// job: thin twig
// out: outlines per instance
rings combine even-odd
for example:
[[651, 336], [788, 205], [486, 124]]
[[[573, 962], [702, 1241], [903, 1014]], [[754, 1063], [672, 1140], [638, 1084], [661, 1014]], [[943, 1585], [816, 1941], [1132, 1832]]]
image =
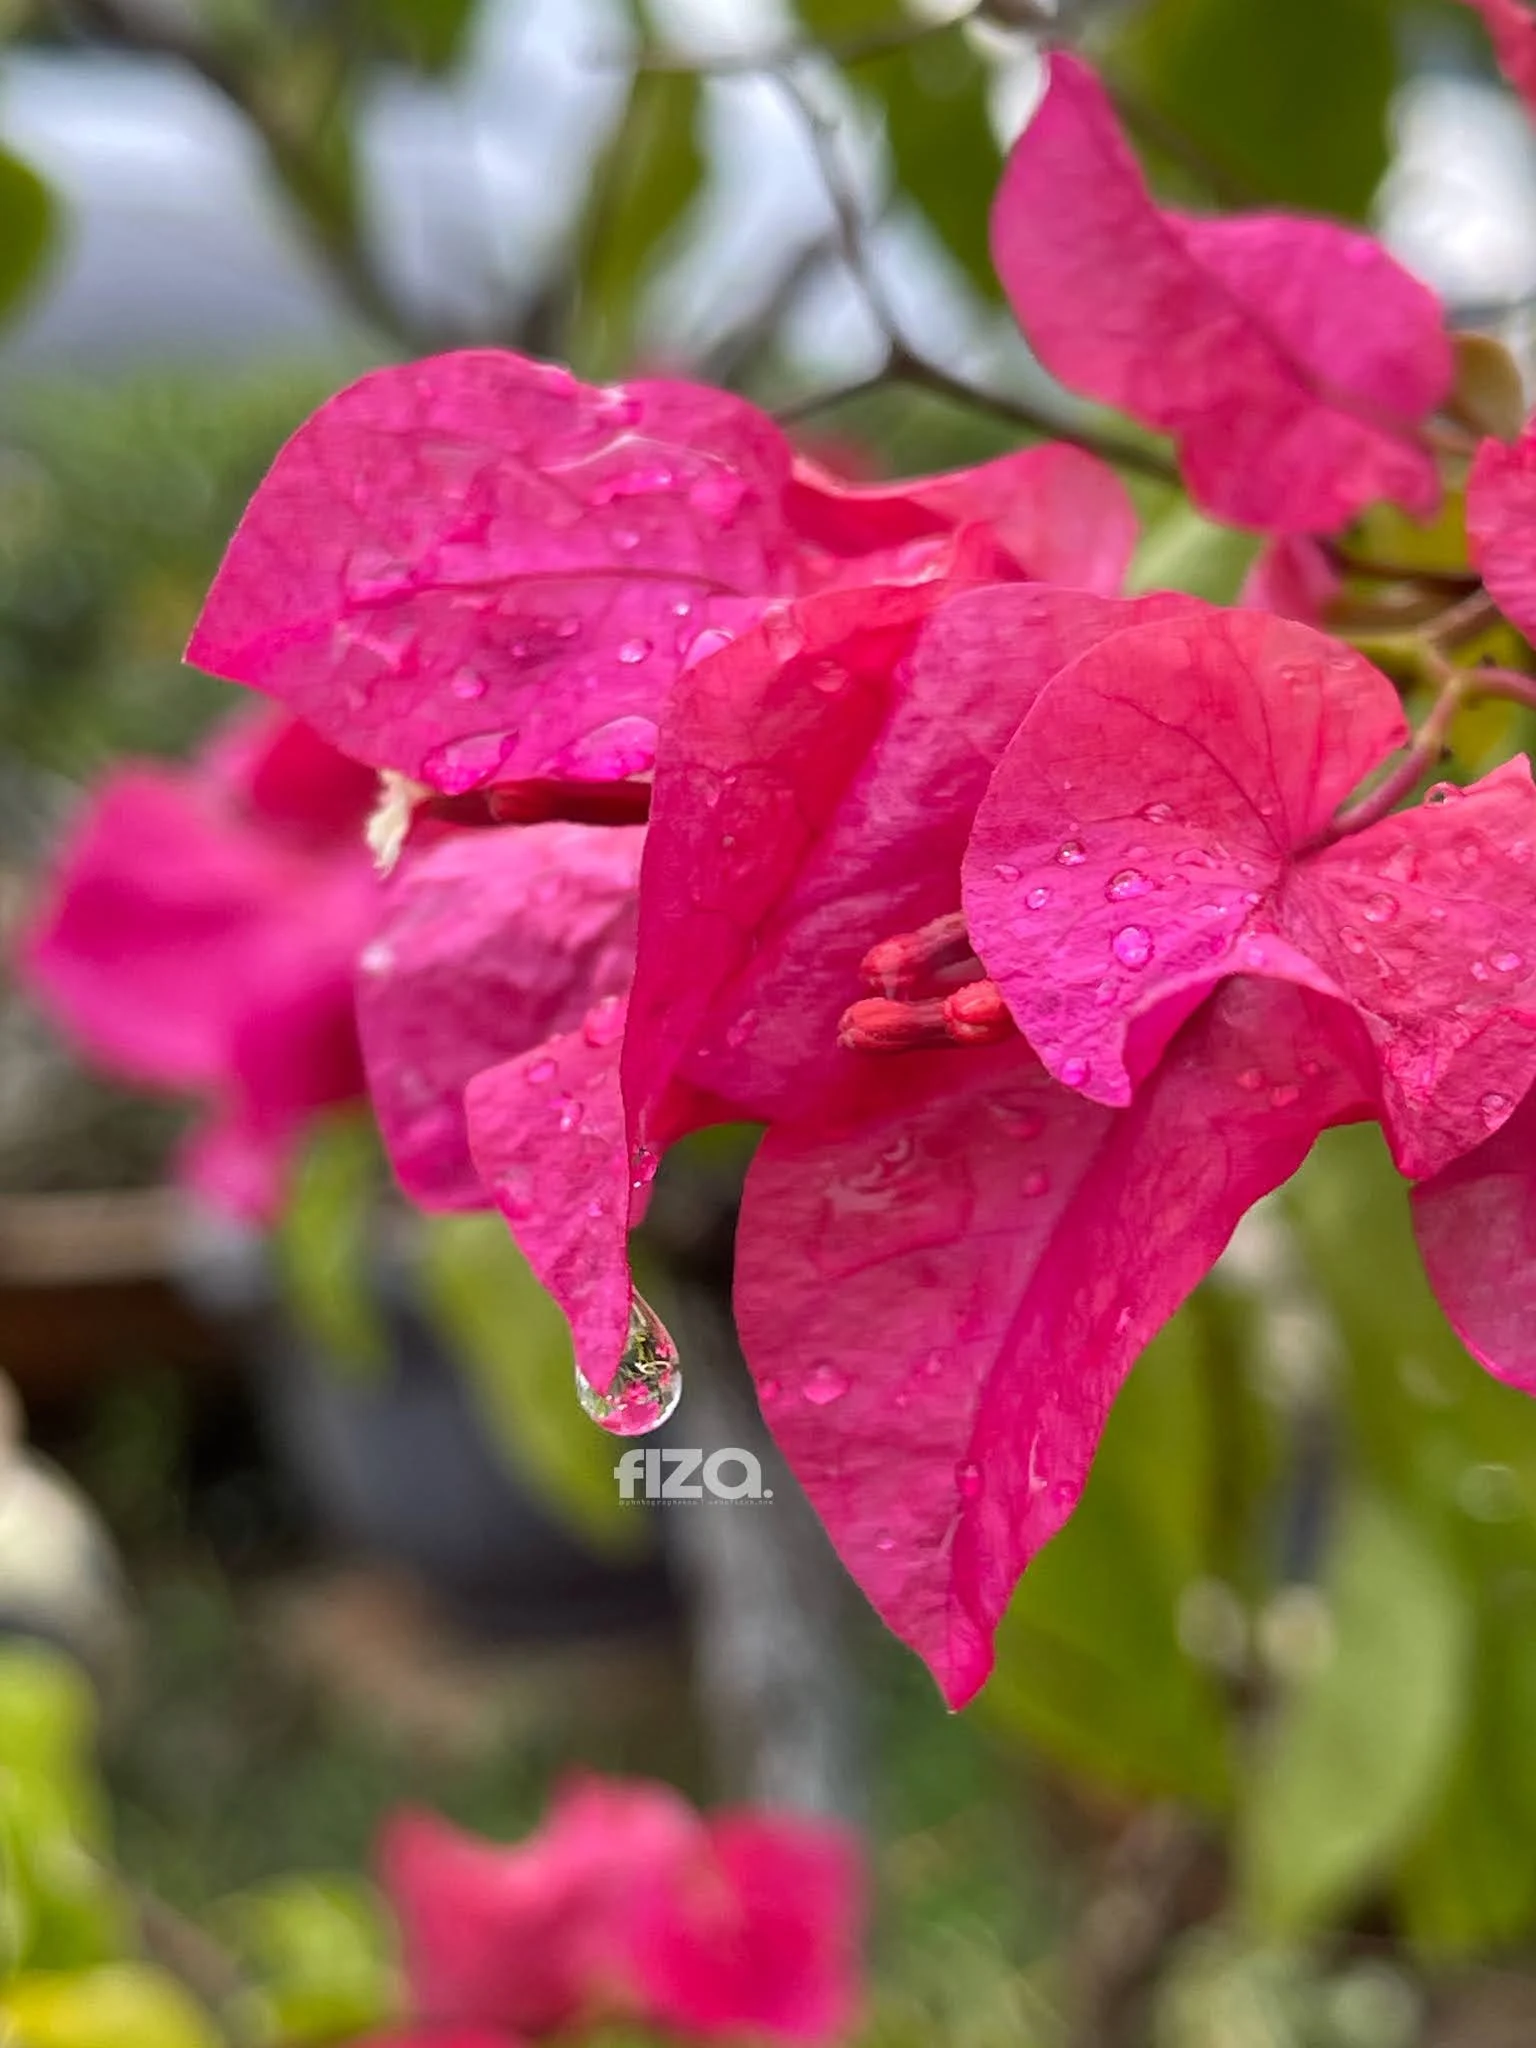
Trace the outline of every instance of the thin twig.
[[1436, 646], [1452, 646], [1471, 637], [1496, 621], [1499, 615], [1491, 597], [1481, 587], [1440, 613], [1422, 629], [1422, 637]]

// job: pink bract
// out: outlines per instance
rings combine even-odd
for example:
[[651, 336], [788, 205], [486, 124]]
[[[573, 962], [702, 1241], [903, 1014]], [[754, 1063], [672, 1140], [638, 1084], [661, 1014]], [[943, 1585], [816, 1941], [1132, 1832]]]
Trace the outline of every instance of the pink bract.
[[489, 1206], [489, 1196], [470, 1159], [462, 1099], [473, 1076], [581, 1025], [590, 1013], [596, 1034], [622, 1026], [622, 998], [632, 972], [642, 829], [549, 823], [518, 829], [461, 832], [406, 853], [384, 890], [379, 925], [360, 957], [358, 1018], [372, 1099], [393, 1164], [407, 1194], [431, 1210]]
[[1374, 501], [1387, 498], [1426, 516], [1438, 500], [1437, 473], [1421, 425], [1450, 389], [1453, 365], [1440, 311], [1434, 297], [1367, 236], [1325, 222], [1275, 215], [1193, 220], [1161, 209], [1152, 200], [1102, 87], [1080, 59], [1053, 55], [1046, 98], [1013, 150], [993, 208], [993, 258], [1028, 341], [1062, 381], [1175, 437], [1191, 495], [1215, 517], [1276, 533], [1333, 532]]
[[1464, 0], [1482, 19], [1487, 29], [1501, 68], [1511, 83], [1529, 106], [1536, 107], [1536, 18], [1522, 0]]
[[965, 913], [978, 954], [1049, 1070], [1102, 1103], [1124, 1104], [1207, 993], [1231, 974], [1280, 977], [1350, 1004], [1376, 1050], [1385, 1125], [1402, 1171], [1419, 1177], [1481, 1143], [1536, 1078], [1536, 937], [1530, 860], [1536, 837], [1536, 794], [1524, 759], [1343, 839], [1324, 845], [1335, 810], [1407, 734], [1394, 690], [1364, 659], [1307, 628], [1249, 612], [1204, 613], [1111, 636], [1056, 676], [1022, 724], [981, 806], [966, 863]]
[[1474, 461], [1467, 488], [1466, 520], [1472, 559], [1488, 591], [1505, 614], [1528, 637], [1536, 634], [1536, 432], [1529, 425], [1513, 445], [1490, 439], [1483, 443]]
[[350, 983], [354, 959], [377, 911], [377, 891], [361, 842], [365, 780], [353, 765], [264, 711], [244, 730], [218, 735], [203, 762], [189, 767], [127, 766], [93, 793], [59, 854], [23, 949], [23, 971], [40, 999], [88, 1055], [123, 1078], [200, 1096], [210, 1109], [183, 1162], [188, 1179], [202, 1194], [240, 1215], [265, 1220], [280, 1202], [286, 1165], [302, 1130], [317, 1113], [363, 1092]]
[[791, 484], [792, 451], [779, 427], [745, 401], [701, 386], [657, 381], [600, 389], [581, 385], [565, 370], [481, 349], [371, 373], [324, 406], [281, 451], [232, 542], [188, 650], [195, 662], [279, 698], [355, 759], [401, 771], [451, 795], [490, 784], [603, 782], [649, 771], [670, 685], [687, 659], [752, 622], [771, 599], [851, 572], [844, 557], [942, 538], [960, 523], [998, 518], [1004, 497], [1018, 501], [999, 521], [1000, 574], [1041, 573], [1007, 551], [1034, 548], [1052, 574], [1072, 567], [1095, 587], [1112, 587], [1128, 558], [1135, 527], [1119, 480], [1076, 450], [1030, 450], [974, 471], [866, 493], [805, 467]]
[[523, 1844], [505, 1848], [470, 1837], [427, 1815], [403, 1815], [387, 1830], [381, 1854], [385, 1884], [400, 1917], [412, 2000], [422, 2017], [443, 2024], [499, 2027], [533, 2039], [604, 2019], [629, 2018], [704, 2040], [754, 2036], [807, 2044], [837, 2040], [848, 2030], [857, 2010], [863, 1909], [860, 1858], [852, 1837], [833, 1823], [750, 1811], [703, 1818], [667, 1786], [591, 1779], [565, 1786], [540, 1829]]

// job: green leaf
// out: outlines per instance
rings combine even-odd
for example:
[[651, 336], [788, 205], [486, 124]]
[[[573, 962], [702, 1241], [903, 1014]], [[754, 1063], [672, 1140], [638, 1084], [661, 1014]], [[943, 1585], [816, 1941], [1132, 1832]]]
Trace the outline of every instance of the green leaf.
[[[914, 202], [974, 288], [990, 300], [1002, 299], [988, 244], [988, 212], [1002, 169], [1002, 156], [991, 123], [988, 95], [989, 68], [959, 24], [850, 66], [847, 75], [854, 88], [882, 112], [896, 185]], [[798, 13], [806, 34], [831, 46], [903, 23], [902, 10], [864, 0], [799, 0]]]
[[351, 1371], [370, 1375], [382, 1370], [388, 1359], [388, 1342], [377, 1304], [373, 1258], [373, 1224], [380, 1178], [377, 1138], [370, 1121], [346, 1113], [322, 1120], [306, 1148], [292, 1197], [275, 1237], [277, 1263], [288, 1307], [305, 1333], [330, 1359]]
[[1140, 1360], [1111, 1416], [1084, 1498], [1070, 1523], [1027, 1572], [999, 1631], [997, 1670], [983, 1697], [983, 1711], [1033, 1742], [1062, 1765], [1118, 1792], [1179, 1796], [1213, 1808], [1223, 1803], [1229, 1778], [1223, 1703], [1213, 1675], [1187, 1657], [1177, 1638], [1180, 1597], [1211, 1570], [1211, 1507], [1217, 1476], [1206, 1380], [1208, 1332], [1197, 1312], [1186, 1308]]
[[486, 1422], [505, 1457], [553, 1511], [591, 1545], [611, 1555], [631, 1554], [649, 1539], [645, 1517], [621, 1501], [613, 1475], [615, 1446], [581, 1411], [575, 1394], [573, 1354], [566, 1319], [532, 1274], [498, 1216], [464, 1215], [428, 1219], [422, 1253], [422, 1279], [430, 1311], [465, 1371]]
[[147, 1967], [122, 1963], [83, 1973], [36, 1973], [24, 1975], [0, 1989], [0, 2021], [9, 2021], [16, 2031], [18, 2048], [139, 2048], [222, 2048], [211, 2020], [169, 1976]]
[[49, 188], [34, 171], [7, 150], [0, 148], [0, 318], [10, 314], [20, 303], [38, 278], [58, 228], [58, 209]]
[[361, 2035], [382, 2025], [395, 2007], [398, 1987], [384, 1915], [372, 1890], [357, 1879], [338, 1877], [289, 1877], [223, 1901], [218, 1909], [216, 1925], [253, 1984], [237, 2015], [242, 2035], [304, 2048]]
[[1127, 587], [1132, 596], [1154, 591], [1179, 591], [1217, 603], [1233, 603], [1262, 545], [1260, 537], [1211, 522], [1181, 499], [1145, 531], [1133, 561]]
[[1326, 1585], [1331, 1641], [1318, 1669], [1297, 1677], [1251, 1762], [1238, 1843], [1240, 1880], [1256, 1924], [1283, 1936], [1320, 1925], [1385, 1877], [1432, 1813], [1452, 1766], [1465, 1715], [1470, 1677], [1471, 1614], [1460, 1584], [1412, 1520], [1382, 1499], [1362, 1492], [1345, 1503], [1331, 1552]]
[[623, 116], [594, 171], [578, 245], [582, 251], [579, 306], [571, 355], [589, 376], [616, 374], [632, 365], [643, 288], [656, 271], [668, 244], [703, 184], [704, 164], [696, 133], [701, 103], [700, 79], [688, 72], [637, 72]]
[[1388, 106], [1398, 78], [1393, 18], [1386, 0], [1284, 0], [1275, 6], [1248, 0], [1153, 0], [1131, 13], [1110, 45], [1110, 76], [1130, 88], [1155, 116], [1188, 139], [1231, 184], [1247, 188], [1255, 200], [1363, 218], [1388, 161]]
[[433, 74], [447, 70], [458, 57], [468, 27], [475, 15], [477, 0], [387, 0], [383, 10], [389, 41], [395, 52], [422, 71]]

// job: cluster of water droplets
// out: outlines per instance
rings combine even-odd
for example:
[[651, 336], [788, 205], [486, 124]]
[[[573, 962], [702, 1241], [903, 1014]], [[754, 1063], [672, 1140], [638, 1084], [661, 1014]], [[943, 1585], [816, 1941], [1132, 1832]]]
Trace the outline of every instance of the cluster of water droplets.
[[646, 1435], [662, 1426], [675, 1411], [682, 1397], [683, 1383], [678, 1347], [658, 1315], [637, 1289], [632, 1289], [627, 1337], [616, 1372], [606, 1391], [599, 1393], [577, 1367], [575, 1381], [578, 1400], [584, 1413], [609, 1434], [621, 1437]]

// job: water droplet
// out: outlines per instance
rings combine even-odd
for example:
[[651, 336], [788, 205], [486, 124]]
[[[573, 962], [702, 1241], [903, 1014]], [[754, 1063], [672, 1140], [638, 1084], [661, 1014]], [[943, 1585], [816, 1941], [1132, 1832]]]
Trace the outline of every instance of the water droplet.
[[1113, 938], [1112, 949], [1115, 958], [1128, 969], [1137, 970], [1144, 968], [1152, 958], [1154, 947], [1151, 933], [1141, 926], [1128, 926], [1119, 931]]
[[1050, 1186], [1050, 1175], [1048, 1170], [1042, 1167], [1036, 1167], [1028, 1171], [1024, 1176], [1021, 1183], [1021, 1191], [1024, 1196], [1031, 1198], [1037, 1197], [1047, 1192]]
[[364, 947], [360, 955], [359, 964], [363, 972], [375, 976], [385, 975], [393, 968], [395, 957], [393, 947], [386, 940], [374, 940]]
[[1458, 848], [1458, 859], [1463, 868], [1468, 869], [1476, 867], [1482, 859], [1482, 847], [1478, 841], [1469, 837], [1462, 840]]
[[1459, 786], [1448, 782], [1441, 782], [1432, 786], [1425, 795], [1424, 801], [1426, 805], [1443, 805], [1460, 799], [1463, 793]]
[[707, 473], [691, 486], [688, 494], [691, 505], [710, 519], [717, 519], [724, 525], [730, 525], [747, 495], [747, 485], [741, 478], [723, 470]]
[[1081, 1087], [1089, 1077], [1091, 1069], [1088, 1060], [1073, 1055], [1063, 1062], [1058, 1071], [1058, 1077], [1063, 1084], [1070, 1088]]
[[1025, 900], [1028, 907], [1033, 910], [1038, 910], [1044, 907], [1049, 899], [1049, 890], [1043, 886], [1039, 886], [1028, 893]]
[[829, 1363], [823, 1361], [808, 1374], [801, 1387], [802, 1398], [817, 1407], [830, 1405], [841, 1399], [849, 1390], [850, 1382], [847, 1375]]
[[621, 552], [631, 552], [638, 546], [640, 535], [631, 528], [614, 528], [610, 535], [613, 546]]
[[937, 1349], [929, 1353], [922, 1366], [922, 1376], [930, 1380], [939, 1378], [943, 1373], [948, 1362], [948, 1355], [943, 1349]]
[[1488, 965], [1480, 959], [1471, 963], [1470, 972], [1473, 979], [1479, 982], [1487, 982], [1490, 978], [1490, 970]]
[[880, 1554], [889, 1554], [896, 1549], [896, 1540], [887, 1533], [882, 1533], [875, 1538], [874, 1547]]
[[1141, 815], [1146, 821], [1160, 824], [1171, 822], [1174, 815], [1172, 806], [1165, 802], [1152, 802], [1142, 808]]
[[587, 1043], [595, 1049], [614, 1045], [622, 1035], [625, 1021], [625, 1002], [622, 996], [611, 994], [602, 998], [589, 1009], [583, 1021], [583, 1035]]
[[1097, 984], [1094, 991], [1094, 1002], [1101, 1007], [1108, 1007], [1118, 1000], [1120, 993], [1119, 985], [1113, 980], [1107, 978]]
[[1215, 864], [1211, 855], [1203, 849], [1194, 847], [1186, 847], [1178, 851], [1174, 857], [1176, 865], [1190, 868], [1209, 869]]
[[642, 636], [623, 642], [618, 651], [618, 660], [623, 664], [629, 666], [639, 665], [647, 660], [652, 651], [652, 643]]
[[1510, 974], [1519, 972], [1525, 963], [1522, 955], [1512, 951], [1502, 951], [1490, 956], [1490, 965], [1500, 974]]
[[605, 1393], [593, 1388], [577, 1367], [576, 1389], [582, 1411], [609, 1434], [625, 1437], [647, 1434], [664, 1424], [675, 1411], [682, 1396], [682, 1376], [677, 1348], [665, 1326], [638, 1290], [632, 1290], [628, 1334], [617, 1370]]
[[1105, 886], [1105, 898], [1110, 901], [1121, 901], [1139, 897], [1150, 892], [1156, 886], [1151, 879], [1135, 868], [1127, 868], [1112, 876]]
[[1378, 925], [1390, 922], [1397, 916], [1399, 907], [1396, 897], [1384, 892], [1380, 892], [1371, 896], [1363, 907], [1362, 914], [1366, 921]]
[[1361, 934], [1349, 927], [1343, 927], [1340, 933], [1341, 941], [1347, 951], [1356, 956], [1363, 954], [1367, 949], [1367, 943]]
[[1009, 884], [1016, 882], [1020, 879], [1021, 870], [1012, 863], [1003, 862], [996, 865], [994, 869], [995, 876], [999, 881]]
[[485, 696], [488, 686], [486, 679], [472, 669], [460, 668], [451, 678], [449, 688], [452, 695], [462, 701], [475, 701]]
[[558, 1128], [561, 1133], [569, 1133], [579, 1128], [584, 1118], [584, 1107], [579, 1101], [572, 1097], [557, 1098], [558, 1120]]
[[722, 628], [706, 628], [696, 635], [688, 645], [685, 657], [685, 667], [691, 669], [703, 661], [735, 644], [735, 635]]
[[1256, 1092], [1264, 1086], [1264, 1077], [1262, 1071], [1257, 1068], [1249, 1068], [1239, 1072], [1236, 1078], [1239, 1087], [1248, 1092]]
[[955, 1485], [960, 1497], [967, 1502], [975, 1502], [983, 1492], [983, 1480], [979, 1465], [967, 1460], [957, 1464], [955, 1468]]
[[1508, 1095], [1497, 1091], [1490, 1091], [1481, 1097], [1478, 1106], [1479, 1112], [1486, 1127], [1491, 1131], [1499, 1127], [1512, 1109], [1512, 1100]]
[[1058, 864], [1065, 866], [1081, 865], [1087, 858], [1086, 851], [1080, 841], [1073, 839], [1065, 842], [1060, 846], [1055, 858]]
[[771, 1376], [765, 1378], [758, 1383], [757, 1391], [760, 1405], [767, 1406], [772, 1405], [779, 1397], [781, 1390], [779, 1381]]
[[642, 1144], [633, 1148], [630, 1159], [632, 1188], [638, 1191], [647, 1187], [654, 1181], [659, 1167], [659, 1155], [652, 1147]]
[[1378, 871], [1380, 879], [1399, 882], [1413, 882], [1417, 876], [1417, 860], [1413, 850], [1408, 844], [1402, 844], [1393, 850], [1383, 862]]
[[557, 638], [566, 641], [576, 638], [582, 630], [582, 620], [575, 616], [568, 616], [558, 621], [554, 629]]
[[1249, 939], [1243, 944], [1242, 955], [1244, 964], [1256, 971], [1262, 971], [1267, 965], [1270, 957], [1268, 949], [1262, 941], [1257, 939]]
[[1291, 1106], [1300, 1099], [1301, 1091], [1298, 1085], [1290, 1083], [1277, 1085], [1270, 1091], [1269, 1100], [1272, 1107], [1276, 1109], [1283, 1109]]
[[546, 1057], [536, 1061], [525, 1070], [524, 1078], [526, 1084], [536, 1086], [545, 1085], [553, 1079], [558, 1070], [556, 1060]]

